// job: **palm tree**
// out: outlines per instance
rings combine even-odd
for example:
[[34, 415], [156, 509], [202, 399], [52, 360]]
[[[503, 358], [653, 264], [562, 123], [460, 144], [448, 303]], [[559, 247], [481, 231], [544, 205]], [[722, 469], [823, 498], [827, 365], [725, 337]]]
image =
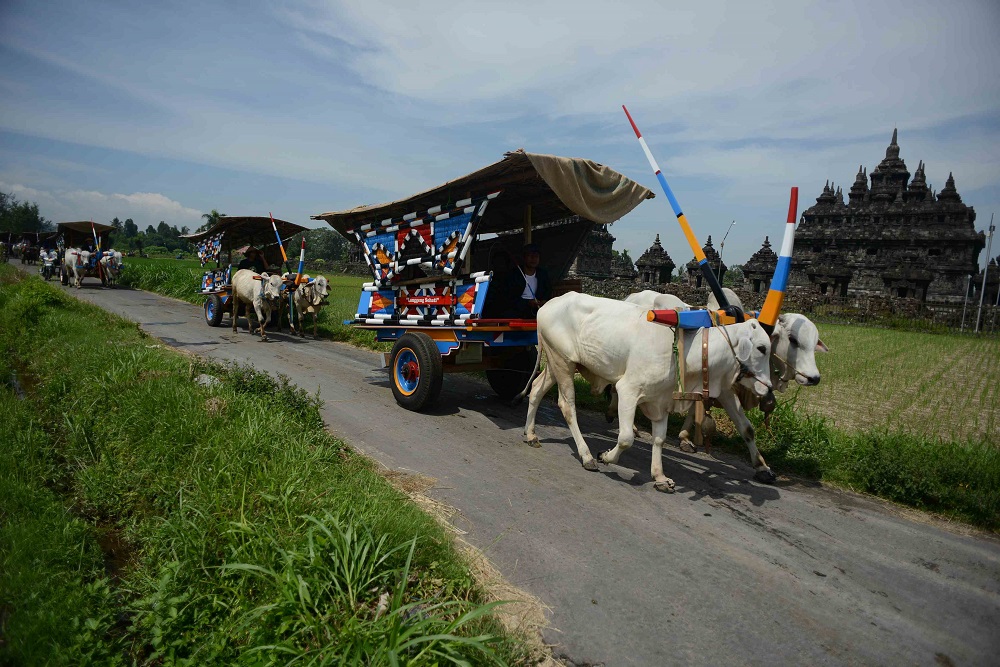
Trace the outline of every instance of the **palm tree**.
[[210, 213], [202, 214], [202, 218], [207, 220], [204, 224], [196, 230], [196, 233], [204, 231], [216, 225], [225, 214], [219, 213], [216, 209], [212, 209]]

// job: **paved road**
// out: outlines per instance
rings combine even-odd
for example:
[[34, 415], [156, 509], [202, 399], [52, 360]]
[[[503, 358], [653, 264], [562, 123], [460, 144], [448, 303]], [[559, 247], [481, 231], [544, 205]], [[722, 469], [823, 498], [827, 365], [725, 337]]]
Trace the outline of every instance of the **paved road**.
[[[395, 405], [385, 372], [375, 369], [374, 354], [341, 344], [276, 336], [266, 345], [245, 332], [205, 326], [200, 308], [145, 292], [87, 286], [73, 293], [134, 321], [171, 346], [216, 359], [250, 361], [261, 370], [283, 372], [324, 399], [323, 416], [333, 432], [389, 467], [421, 472], [439, 480], [430, 495], [461, 510], [456, 522], [512, 583], [538, 596], [551, 610], [551, 626], [544, 634], [559, 659], [587, 665], [986, 665], [1000, 662], [1000, 541], [971, 535], [861, 496], [787, 480], [770, 487], [751, 481], [752, 470], [741, 460], [685, 454], [674, 448], [666, 452], [665, 470], [677, 483], [676, 495], [656, 493], [649, 478], [649, 442], [638, 441], [619, 464], [591, 474], [580, 466], [569, 434], [554, 404], [540, 410], [540, 450], [521, 444], [525, 408], [512, 409], [495, 400], [485, 383], [468, 376], [447, 376], [439, 410], [428, 414], [408, 413]], [[583, 414], [580, 425], [595, 453], [610, 446], [615, 436], [600, 417]]]

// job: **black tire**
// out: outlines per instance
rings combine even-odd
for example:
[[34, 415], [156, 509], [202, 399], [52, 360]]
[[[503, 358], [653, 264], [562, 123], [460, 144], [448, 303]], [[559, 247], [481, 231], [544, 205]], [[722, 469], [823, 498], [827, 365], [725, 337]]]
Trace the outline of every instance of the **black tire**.
[[497, 356], [504, 355], [504, 369], [486, 369], [487, 380], [494, 392], [503, 400], [510, 400], [519, 394], [527, 384], [529, 377], [535, 366], [537, 354], [536, 348], [532, 346], [511, 351], [500, 348], [486, 349], [490, 356]]
[[217, 327], [221, 324], [223, 316], [223, 305], [220, 297], [216, 294], [210, 294], [204, 303], [204, 308], [206, 323], [212, 327]]
[[419, 411], [433, 404], [441, 391], [443, 376], [443, 364], [440, 352], [432, 339], [424, 333], [406, 333], [394, 345], [390, 359], [390, 380], [394, 397], [398, 404], [407, 410]]

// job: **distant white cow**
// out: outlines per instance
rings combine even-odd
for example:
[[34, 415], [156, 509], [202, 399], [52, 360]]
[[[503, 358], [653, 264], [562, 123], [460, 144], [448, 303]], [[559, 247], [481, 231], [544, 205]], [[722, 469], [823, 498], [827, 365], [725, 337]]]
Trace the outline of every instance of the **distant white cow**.
[[63, 263], [63, 270], [68, 282], [71, 277], [73, 282], [78, 289], [82, 286], [82, 281], [86, 273], [86, 269], [90, 262], [91, 253], [89, 251], [77, 248], [66, 248]]
[[311, 280], [307, 274], [301, 278], [305, 281], [298, 285], [293, 294], [295, 317], [288, 320], [292, 334], [297, 332], [300, 337], [304, 336], [302, 325], [302, 318], [304, 314], [311, 313], [313, 322], [313, 338], [317, 337], [317, 324], [318, 312], [326, 305], [329, 294], [329, 288], [327, 279], [321, 275]]
[[270, 320], [271, 313], [280, 309], [280, 289], [283, 281], [279, 275], [260, 274], [248, 269], [240, 269], [232, 278], [232, 311], [233, 333], [237, 331], [237, 317], [240, 303], [245, 304], [248, 323], [250, 325], [251, 307], [256, 314], [260, 329], [261, 341], [268, 341], [265, 329]]
[[[525, 432], [525, 441], [536, 446], [535, 420], [539, 404], [545, 393], [556, 383], [559, 388], [558, 403], [572, 434], [584, 468], [596, 471], [597, 466], [577, 424], [573, 376], [577, 370], [589, 381], [594, 393], [600, 393], [608, 384], [613, 384], [618, 395], [619, 437], [615, 448], [600, 455], [604, 463], [615, 463], [622, 452], [631, 446], [635, 436], [633, 423], [636, 410], [640, 409], [653, 423], [653, 445], [651, 471], [657, 490], [672, 491], [675, 483], [663, 474], [662, 451], [670, 412], [687, 411], [689, 401], [674, 401], [673, 393], [677, 386], [677, 363], [672, 353], [674, 334], [671, 328], [646, 321], [647, 309], [633, 304], [576, 293], [569, 293], [550, 300], [539, 309], [537, 322], [539, 347], [546, 354], [547, 366], [531, 385]], [[771, 390], [766, 368], [771, 342], [755, 319], [744, 323], [709, 329], [710, 395], [729, 402], [726, 406], [736, 417], [737, 427], [746, 440], [753, 466], [759, 475], [773, 476], [756, 449], [753, 429], [728, 388], [738, 381], [762, 397]], [[701, 344], [686, 345], [688, 368], [701, 368]]]
[[626, 302], [635, 304], [643, 307], [647, 309], [670, 310], [689, 310], [691, 306], [682, 301], [679, 297], [671, 294], [666, 294], [650, 290], [643, 290], [645, 291], [631, 294], [625, 298]]
[[123, 268], [123, 257], [121, 253], [112, 249], [103, 253], [100, 261], [102, 270], [106, 278], [108, 286], [115, 286]]

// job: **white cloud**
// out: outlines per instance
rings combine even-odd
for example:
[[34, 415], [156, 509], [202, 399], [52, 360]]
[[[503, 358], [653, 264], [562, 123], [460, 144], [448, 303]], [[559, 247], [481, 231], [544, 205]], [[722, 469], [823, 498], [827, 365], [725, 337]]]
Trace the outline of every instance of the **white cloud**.
[[137, 193], [127, 194], [80, 190], [41, 190], [14, 183], [0, 182], [0, 190], [13, 194], [23, 201], [36, 202], [39, 206], [40, 214], [54, 222], [89, 220], [106, 223], [116, 217], [122, 220], [130, 218], [142, 229], [151, 224], [155, 227], [161, 220], [172, 226], [194, 228], [202, 223], [201, 212], [183, 205], [160, 193]]

